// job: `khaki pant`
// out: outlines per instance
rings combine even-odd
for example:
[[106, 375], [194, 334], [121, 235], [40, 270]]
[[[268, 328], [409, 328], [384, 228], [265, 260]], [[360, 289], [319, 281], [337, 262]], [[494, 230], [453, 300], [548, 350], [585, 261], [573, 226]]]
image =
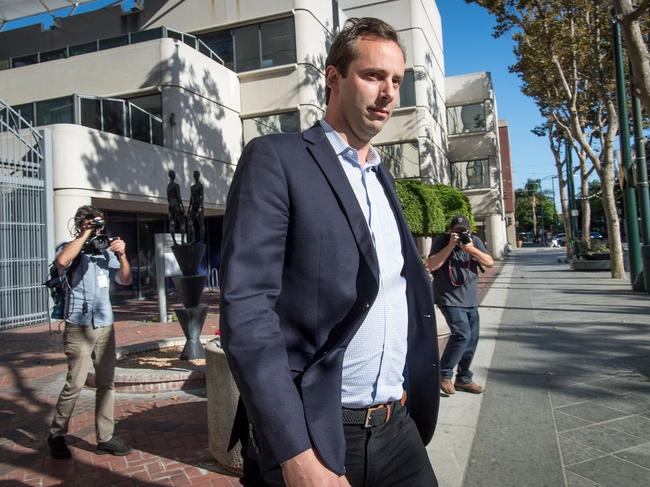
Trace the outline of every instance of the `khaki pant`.
[[114, 428], [114, 374], [116, 359], [114, 325], [96, 328], [66, 323], [63, 339], [64, 349], [68, 364], [68, 371], [65, 384], [58, 399], [50, 432], [54, 436], [65, 435], [68, 431], [69, 422], [79, 395], [85, 384], [91, 364], [94, 365], [96, 386], [95, 423], [97, 442], [104, 442], [112, 439]]

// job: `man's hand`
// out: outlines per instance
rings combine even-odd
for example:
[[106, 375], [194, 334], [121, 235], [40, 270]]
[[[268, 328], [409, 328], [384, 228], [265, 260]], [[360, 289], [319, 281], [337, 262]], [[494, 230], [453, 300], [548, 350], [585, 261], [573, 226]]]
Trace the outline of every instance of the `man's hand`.
[[351, 487], [345, 476], [339, 476], [324, 466], [315, 454], [313, 449], [309, 449], [293, 457], [285, 462], [281, 466], [284, 480], [287, 487]]
[[109, 250], [113, 251], [118, 257], [125, 254], [126, 249], [126, 245], [124, 241], [119, 237], [116, 237], [111, 243], [109, 247]]
[[450, 235], [449, 241], [447, 245], [448, 248], [453, 250], [455, 246], [459, 245], [460, 240], [460, 236], [459, 234], [455, 232], [451, 232]]
[[474, 250], [477, 250], [475, 246], [474, 245], [472, 238], [468, 243], [464, 244], [461, 244], [461, 246], [462, 250], [472, 254]]

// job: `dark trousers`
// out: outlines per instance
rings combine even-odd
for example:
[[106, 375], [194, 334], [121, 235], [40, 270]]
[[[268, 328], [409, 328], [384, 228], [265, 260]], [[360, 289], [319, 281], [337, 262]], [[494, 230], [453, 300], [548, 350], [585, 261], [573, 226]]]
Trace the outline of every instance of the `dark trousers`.
[[439, 307], [446, 320], [451, 332], [449, 340], [441, 359], [441, 378], [450, 380], [453, 376], [453, 369], [457, 366], [456, 380], [465, 383], [471, 383], [473, 374], [470, 368], [477, 346], [479, 335], [479, 315], [477, 307], [466, 307], [440, 306]]
[[[346, 477], [353, 487], [437, 487], [438, 483], [428, 458], [427, 453], [414, 422], [409, 416], [405, 407], [400, 407], [394, 413], [392, 418], [385, 424], [366, 429], [361, 425], [343, 425], [346, 441]], [[245, 455], [246, 445], [243, 445], [244, 461], [244, 476], [241, 480], [242, 485], [249, 487], [283, 487], [284, 484], [280, 467], [268, 472], [261, 473], [256, 462]]]

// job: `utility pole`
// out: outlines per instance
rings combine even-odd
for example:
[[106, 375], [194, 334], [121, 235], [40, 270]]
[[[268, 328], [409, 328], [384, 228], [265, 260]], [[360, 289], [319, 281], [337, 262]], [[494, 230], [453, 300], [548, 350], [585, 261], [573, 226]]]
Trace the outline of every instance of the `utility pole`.
[[636, 186], [639, 202], [641, 221], [641, 234], [643, 238], [643, 244], [641, 248], [642, 265], [645, 291], [650, 293], [650, 201], [646, 160], [646, 155], [642, 123], [642, 113], [640, 103], [638, 97], [633, 94], [634, 90], [632, 90], [632, 100], [633, 122], [635, 145], [635, 161], [637, 172], [637, 181]]
[[613, 23], [613, 34], [616, 82], [618, 109], [620, 124], [619, 134], [622, 165], [625, 171], [624, 192], [623, 192], [630, 267], [630, 279], [633, 290], [643, 290], [643, 283], [637, 282], [642, 270], [638, 223], [636, 193], [633, 183], [634, 179], [633, 168], [630, 151], [630, 137], [624, 71], [623, 51], [620, 26], [616, 18]]

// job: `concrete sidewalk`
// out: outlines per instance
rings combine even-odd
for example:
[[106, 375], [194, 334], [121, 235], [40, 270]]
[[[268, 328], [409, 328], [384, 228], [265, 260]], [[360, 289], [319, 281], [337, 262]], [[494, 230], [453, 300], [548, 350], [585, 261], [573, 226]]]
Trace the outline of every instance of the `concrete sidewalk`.
[[477, 396], [461, 393], [442, 398], [439, 425], [433, 442], [428, 449], [442, 487], [537, 487], [649, 486], [650, 477], [650, 295], [631, 292], [628, 280], [610, 280], [608, 272], [580, 273], [568, 271], [568, 265], [557, 263], [564, 249], [519, 249], [511, 257], [483, 300], [481, 308], [482, 332], [474, 367], [477, 381], [488, 385], [485, 395]]

